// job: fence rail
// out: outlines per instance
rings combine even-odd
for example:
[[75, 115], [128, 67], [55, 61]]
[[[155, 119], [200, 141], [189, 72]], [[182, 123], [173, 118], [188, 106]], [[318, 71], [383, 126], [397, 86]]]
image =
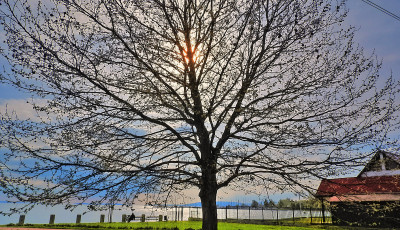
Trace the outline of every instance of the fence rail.
[[[269, 220], [280, 219], [299, 218], [303, 217], [310, 218], [317, 218], [330, 217], [330, 213], [326, 211], [323, 214], [322, 210], [312, 209], [289, 209], [267, 208], [260, 208], [256, 209], [249, 207], [226, 207], [222, 208], [217, 208], [217, 215], [218, 219], [222, 220], [226, 219], [249, 220]], [[168, 210], [168, 219], [173, 220], [186, 220], [189, 218], [194, 218], [198, 219], [202, 217], [202, 211], [200, 207], [178, 207], [178, 206]]]

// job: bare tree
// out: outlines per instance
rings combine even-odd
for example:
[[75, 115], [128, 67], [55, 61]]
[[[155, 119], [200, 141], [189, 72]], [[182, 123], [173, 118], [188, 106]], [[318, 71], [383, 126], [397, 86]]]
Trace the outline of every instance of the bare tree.
[[36, 98], [30, 102], [38, 112], [38, 116], [29, 120], [20, 120], [10, 110], [1, 117], [1, 147], [6, 150], [1, 159], [1, 191], [11, 197], [34, 204], [64, 204], [69, 207], [94, 197], [91, 207], [110, 201], [130, 205], [140, 193], [154, 195], [149, 202], [192, 187], [198, 187], [203, 211], [203, 229], [217, 229], [216, 195], [219, 189], [228, 186], [252, 189], [256, 186], [299, 189], [310, 187], [309, 180], [329, 176], [341, 169], [359, 164], [373, 146], [386, 145], [386, 136], [393, 129], [397, 129], [397, 121], [394, 116], [399, 107], [394, 100], [398, 90], [398, 83], [389, 78], [383, 83], [378, 71], [380, 64], [374, 56], [365, 56], [362, 49], [353, 43], [354, 28], [340, 28], [346, 14], [345, 2], [306, 0], [217, 0], [155, 0], [151, 1], [97, 0], [57, 0], [47, 1], [1, 0], [1, 20], [7, 39], [2, 53], [12, 65], [0, 75], [1, 81], [33, 94]]

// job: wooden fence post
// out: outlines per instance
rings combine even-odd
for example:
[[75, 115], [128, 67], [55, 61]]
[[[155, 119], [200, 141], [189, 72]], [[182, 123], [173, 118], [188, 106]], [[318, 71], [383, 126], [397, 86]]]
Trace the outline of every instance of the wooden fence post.
[[142, 214], [141, 218], [141, 222], [145, 222], [146, 219], [145, 214]]
[[24, 225], [25, 219], [25, 215], [20, 215], [18, 225]]
[[76, 224], [80, 224], [81, 222], [81, 216], [79, 213], [76, 218]]
[[158, 219], [160, 223], [161, 222], [163, 221], [163, 216], [161, 215], [160, 214]]
[[55, 214], [51, 214], [50, 217], [49, 224], [51, 225], [55, 223]]
[[100, 217], [100, 223], [104, 223], [105, 219], [105, 214], [101, 214]]
[[126, 216], [127, 218], [126, 214], [122, 214], [122, 223], [124, 223], [128, 220], [127, 219]]

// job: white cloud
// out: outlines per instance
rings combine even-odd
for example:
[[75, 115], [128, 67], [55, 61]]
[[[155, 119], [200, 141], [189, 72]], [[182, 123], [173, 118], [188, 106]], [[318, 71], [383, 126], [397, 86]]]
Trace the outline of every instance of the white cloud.
[[12, 118], [14, 120], [18, 119], [19, 120], [29, 120], [37, 122], [41, 122], [40, 115], [33, 107], [33, 104], [40, 105], [44, 105], [47, 101], [43, 99], [13, 99], [1, 100], [0, 98], [0, 115], [4, 117], [8, 116]]

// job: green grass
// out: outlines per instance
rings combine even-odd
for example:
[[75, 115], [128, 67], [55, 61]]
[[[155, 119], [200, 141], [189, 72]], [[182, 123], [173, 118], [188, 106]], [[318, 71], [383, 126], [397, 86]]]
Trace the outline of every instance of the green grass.
[[[26, 224], [23, 226], [13, 225], [15, 224], [6, 225], [9, 227], [49, 228], [71, 229], [88, 230], [182, 230], [191, 229], [197, 230], [201, 229], [202, 221], [170, 221], [168, 222], [146, 222], [142, 223], [138, 222], [130, 223], [93, 223], [71, 224], [57, 224], [53, 225], [43, 224]], [[238, 220], [228, 220], [229, 222], [224, 222], [221, 220], [218, 224], [218, 229], [221, 230], [286, 230], [284, 229], [293, 230], [320, 230], [324, 229], [333, 230], [367, 230], [365, 229], [374, 230], [378, 228], [352, 227], [347, 226], [345, 227], [328, 224], [322, 225], [317, 223], [321, 223], [320, 219], [313, 218], [313, 224], [310, 224], [310, 218], [299, 218], [293, 223], [293, 219], [280, 220], [278, 225], [274, 220], [258, 221], [254, 220], [250, 222], [247, 220], [239, 220], [241, 223], [234, 223]], [[384, 230], [383, 228], [378, 230]]]
[[[45, 225], [33, 224], [35, 225], [28, 224], [23, 226], [29, 227], [42, 228], [51, 228], [88, 229], [92, 230], [97, 229], [116, 229], [120, 230], [131, 229], [133, 230], [138, 229], [160, 229], [158, 230], [167, 229], [180, 229], [178, 230], [194, 229], [196, 230], [201, 229], [201, 225], [202, 225], [200, 221], [171, 221], [169, 222], [164, 222], [126, 223], [103, 223], [73, 224], [65, 224]], [[240, 223], [236, 223], [218, 222], [218, 230], [251, 230], [255, 229], [266, 230], [264, 229], [273, 230], [280, 230], [284, 229], [295, 230], [313, 230], [324, 229], [314, 226], [310, 227], [300, 226], [289, 226], [267, 225], [252, 224]]]

